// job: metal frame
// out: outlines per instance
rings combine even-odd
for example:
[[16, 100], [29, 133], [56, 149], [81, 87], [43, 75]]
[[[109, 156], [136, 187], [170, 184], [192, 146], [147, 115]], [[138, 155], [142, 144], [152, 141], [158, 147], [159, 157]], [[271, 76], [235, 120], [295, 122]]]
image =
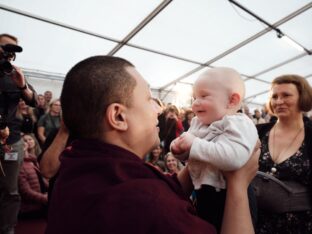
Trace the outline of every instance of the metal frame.
[[[245, 7], [233, 0], [229, 0], [229, 1], [247, 12], [268, 26], [267, 28], [244, 40], [236, 45], [204, 63], [174, 55], [165, 52], [152, 49], [129, 43], [130, 40], [137, 34], [170, 4], [173, 0], [164, 0], [141, 22], [127, 35], [122, 40], [118, 40], [113, 38], [80, 28], [49, 19], [0, 4], [0, 9], [16, 14], [60, 27], [84, 34], [92, 36], [113, 42], [118, 44], [107, 54], [110, 55], [114, 55], [125, 45], [138, 49], [186, 62], [198, 65], [199, 66], [191, 70], [171, 81], [159, 88], [159, 94], [165, 92], [165, 95], [160, 99], [164, 99], [177, 83], [184, 83], [183, 79], [206, 67], [212, 67], [211, 64], [217, 61], [239, 49], [267, 33], [272, 30], [279, 32], [285, 35], [283, 31], [282, 33], [277, 27], [281, 25], [306, 11], [312, 7], [312, 2], [309, 3], [273, 24], [268, 23]], [[306, 56], [307, 54], [311, 55], [311, 51], [305, 48], [305, 52], [299, 55], [270, 67], [251, 76], [243, 75], [247, 77], [245, 80], [253, 79], [260, 82], [271, 83], [264, 80], [257, 78], [260, 75], [264, 74], [277, 68]], [[50, 75], [40, 71], [28, 70], [25, 74], [34, 77], [55, 80], [62, 80], [64, 76], [60, 74], [55, 75], [55, 74]], [[245, 98], [246, 100], [261, 95], [266, 92], [261, 92]], [[166, 89], [172, 85], [171, 89]], [[308, 78], [312, 75], [304, 77]]]

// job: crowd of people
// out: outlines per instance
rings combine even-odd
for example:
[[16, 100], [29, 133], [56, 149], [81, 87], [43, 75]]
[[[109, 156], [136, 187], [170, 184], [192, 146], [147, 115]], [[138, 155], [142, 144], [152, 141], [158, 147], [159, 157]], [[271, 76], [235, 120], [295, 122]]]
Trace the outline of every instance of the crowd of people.
[[[13, 234], [18, 217], [42, 216], [48, 219], [46, 233], [193, 233], [312, 233], [312, 175], [311, 171], [312, 155], [312, 121], [305, 114], [312, 109], [312, 88], [305, 79], [297, 75], [284, 75], [273, 79], [268, 104], [250, 114], [248, 105], [244, 104], [245, 87], [239, 73], [232, 68], [215, 68], [202, 73], [193, 85], [194, 99], [191, 107], [180, 108], [172, 104], [166, 104], [152, 97], [147, 83], [131, 63], [121, 58], [108, 56], [94, 56], [79, 62], [67, 73], [60, 98], [53, 99], [51, 90], [39, 95], [27, 82], [21, 70], [13, 65], [11, 73], [0, 71], [0, 113], [1, 121], [0, 182], [0, 234]], [[17, 38], [8, 34], [0, 34], [0, 45], [10, 44], [17, 45]], [[290, 207], [278, 207], [279, 201], [294, 204]], [[272, 186], [271, 194], [267, 186], [272, 181], [283, 186]], [[300, 190], [300, 195], [291, 192], [285, 193], [285, 188], [293, 191]], [[274, 187], [275, 196], [271, 196]]]
[[[35, 144], [36, 138], [31, 134], [36, 133], [35, 125], [37, 120], [34, 111], [37, 107], [37, 94], [31, 85], [27, 83], [22, 71], [11, 63], [15, 58], [14, 50], [21, 51], [21, 48], [17, 45], [18, 41], [16, 37], [8, 34], [0, 34], [0, 57], [1, 61], [0, 72], [0, 141], [0, 211], [0, 233], [14, 233], [14, 227], [17, 222], [17, 217], [21, 207], [23, 211], [32, 210], [26, 203], [39, 202], [42, 204], [48, 199], [39, 198], [39, 193], [43, 192], [39, 186], [39, 181], [41, 177], [36, 159], [39, 146]], [[8, 44], [10, 50], [5, 49]], [[21, 199], [24, 205], [21, 206]], [[20, 194], [23, 194], [22, 199]]]

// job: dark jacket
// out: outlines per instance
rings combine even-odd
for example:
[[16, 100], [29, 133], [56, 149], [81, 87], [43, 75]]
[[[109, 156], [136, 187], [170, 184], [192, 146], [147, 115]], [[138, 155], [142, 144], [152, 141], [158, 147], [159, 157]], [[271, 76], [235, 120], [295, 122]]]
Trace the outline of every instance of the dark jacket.
[[119, 147], [92, 140], [78, 140], [73, 142], [72, 147], [66, 149], [61, 156], [61, 166], [59, 176], [54, 188], [48, 219], [47, 234], [109, 233], [134, 233], [138, 234], [143, 233], [215, 233], [214, 227], [197, 217], [194, 209], [188, 198], [184, 194], [176, 177], [166, 176], [151, 166], [146, 164], [136, 155]]
[[27, 100], [24, 94], [16, 85], [13, 81], [11, 77], [0, 73], [0, 114], [5, 117], [6, 124], [10, 130], [10, 134], [7, 140], [7, 144], [11, 144], [15, 143], [21, 139], [22, 120], [16, 117], [17, 108], [20, 98], [24, 100], [27, 105], [34, 107], [36, 104], [36, 94], [32, 86], [28, 84], [29, 88], [33, 91], [34, 94], [32, 100]]

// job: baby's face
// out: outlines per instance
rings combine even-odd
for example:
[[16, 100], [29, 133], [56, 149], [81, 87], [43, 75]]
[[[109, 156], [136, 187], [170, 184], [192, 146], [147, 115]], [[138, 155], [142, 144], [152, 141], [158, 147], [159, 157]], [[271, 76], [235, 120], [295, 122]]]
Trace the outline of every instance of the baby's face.
[[221, 83], [212, 79], [206, 78], [199, 78], [195, 83], [193, 89], [193, 93], [194, 101], [192, 105], [192, 109], [200, 121], [207, 125], [208, 125], [215, 121], [222, 119], [227, 112], [229, 99], [229, 95], [226, 89], [222, 85]]

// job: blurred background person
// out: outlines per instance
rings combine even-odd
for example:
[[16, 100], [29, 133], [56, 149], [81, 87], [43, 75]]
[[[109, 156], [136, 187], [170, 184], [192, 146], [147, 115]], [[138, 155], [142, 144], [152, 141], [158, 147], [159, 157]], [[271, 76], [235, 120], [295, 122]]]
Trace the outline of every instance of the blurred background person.
[[23, 99], [20, 99], [17, 110], [16, 115], [16, 117], [22, 121], [21, 132], [24, 134], [29, 134], [34, 132], [35, 130], [35, 125], [37, 121], [36, 117], [33, 111], [33, 108], [27, 105]]
[[10, 63], [16, 58], [15, 52], [21, 52], [22, 48], [17, 45], [18, 41], [16, 37], [8, 34], [0, 34], [0, 114], [1, 118], [0, 129], [1, 153], [0, 158], [3, 169], [3, 173], [0, 173], [0, 234], [14, 233], [14, 228], [17, 222], [17, 216], [20, 205], [20, 197], [18, 191], [18, 176], [24, 153], [23, 148], [24, 143], [21, 137], [21, 133], [23, 122], [21, 119], [17, 118], [16, 114], [20, 99], [23, 99], [27, 105], [34, 107], [36, 104], [36, 94], [32, 86], [28, 84], [21, 70]]
[[254, 116], [252, 120], [253, 120], [254, 124], [261, 124], [266, 123], [265, 120], [266, 119], [263, 119], [259, 110], [257, 109], [255, 109], [254, 112]]
[[44, 143], [48, 135], [55, 129], [57, 129], [56, 130], [60, 128], [61, 116], [61, 104], [59, 99], [55, 99], [57, 100], [52, 101], [49, 106], [49, 111], [39, 119], [37, 126], [38, 126], [37, 133], [38, 131], [38, 137], [40, 141], [41, 144], [45, 144]]
[[38, 158], [41, 152], [41, 148], [34, 134], [24, 134], [23, 137], [24, 142], [27, 143], [27, 150], [28, 154], [29, 154]]
[[181, 162], [177, 159], [175, 158], [171, 152], [168, 152], [165, 156], [164, 160], [165, 164], [165, 169], [166, 167], [165, 173], [171, 175], [176, 174], [180, 171], [182, 170], [183, 166]]
[[157, 168], [159, 171], [164, 172], [165, 172], [166, 168], [165, 167], [163, 151], [163, 147], [160, 145], [155, 148], [147, 155], [146, 159], [146, 163], [147, 163]]
[[270, 122], [271, 116], [269, 112], [268, 108], [266, 104], [264, 104], [261, 110], [261, 117], [265, 120], [265, 124], [266, 123]]
[[247, 104], [244, 104], [242, 110], [243, 108], [243, 113], [245, 113], [249, 118], [253, 119], [253, 117], [251, 113], [250, 114], [250, 110]]
[[182, 134], [184, 130], [183, 128], [182, 121], [178, 118], [179, 114], [179, 111], [177, 107], [173, 105], [169, 105], [164, 112], [165, 114], [165, 124], [163, 132], [163, 136], [161, 138], [164, 149], [165, 154], [170, 151], [170, 145], [171, 143], [174, 139]]
[[183, 115], [185, 115], [184, 119], [182, 123], [183, 125], [184, 131], [187, 131], [189, 129], [191, 121], [195, 115], [191, 109], [187, 109], [186, 111], [185, 109], [185, 114]]
[[20, 216], [26, 218], [39, 217], [43, 217], [45, 214], [47, 202], [48, 201], [47, 196], [48, 182], [41, 175], [38, 162], [36, 156], [29, 153], [29, 145], [33, 145], [26, 142], [24, 144], [24, 160], [22, 164], [18, 179], [19, 189], [21, 197], [22, 203], [21, 201]]
[[51, 91], [48, 90], [44, 92], [44, 96], [47, 107], [48, 107], [53, 97], [53, 95]]
[[33, 110], [34, 114], [36, 117], [36, 121], [34, 127], [34, 133], [37, 139], [39, 139], [38, 133], [37, 128], [38, 130], [38, 122], [41, 117], [46, 113], [48, 109], [48, 105], [46, 103], [44, 96], [42, 94], [38, 94], [37, 101], [37, 105]]
[[37, 99], [37, 103], [38, 103], [36, 107], [34, 109], [34, 113], [38, 121], [46, 112], [47, 110], [48, 109], [46, 105], [46, 101], [43, 95], [41, 94], [39, 94]]

